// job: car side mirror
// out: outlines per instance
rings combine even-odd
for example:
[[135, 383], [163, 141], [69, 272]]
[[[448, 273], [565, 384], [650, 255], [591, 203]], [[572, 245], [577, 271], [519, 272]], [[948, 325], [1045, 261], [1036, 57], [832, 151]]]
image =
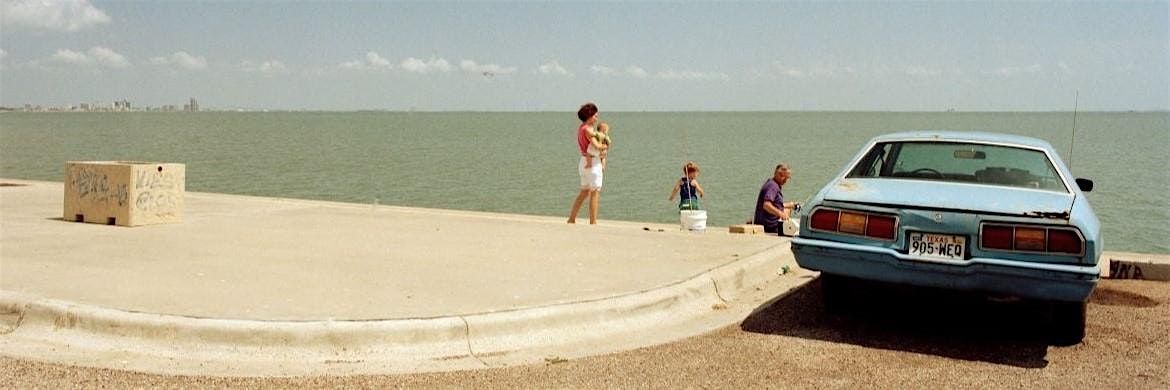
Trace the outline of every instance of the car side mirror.
[[1080, 178], [1076, 178], [1075, 180], [1080, 190], [1084, 192], [1091, 192], [1094, 187], [1094, 184], [1092, 180]]

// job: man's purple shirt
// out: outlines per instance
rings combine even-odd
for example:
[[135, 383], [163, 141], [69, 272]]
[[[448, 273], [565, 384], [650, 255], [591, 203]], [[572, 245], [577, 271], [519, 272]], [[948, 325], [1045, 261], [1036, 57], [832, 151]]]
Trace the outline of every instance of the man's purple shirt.
[[777, 208], [783, 210], [783, 206], [784, 200], [781, 186], [772, 178], [768, 178], [762, 186], [757, 199], [755, 212], [754, 223], [766, 226], [777, 226], [780, 222], [779, 217], [767, 212], [762, 205], [764, 201], [769, 201]]

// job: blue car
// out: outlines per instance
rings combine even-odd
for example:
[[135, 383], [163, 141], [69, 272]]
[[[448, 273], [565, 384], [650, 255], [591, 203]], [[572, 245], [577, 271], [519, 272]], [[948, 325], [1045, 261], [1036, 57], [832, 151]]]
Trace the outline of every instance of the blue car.
[[1092, 181], [1075, 178], [1048, 142], [1028, 137], [978, 132], [929, 132], [892, 133], [871, 139], [847, 167], [804, 205], [798, 236], [792, 239], [792, 250], [800, 267], [821, 272], [827, 309], [862, 280], [976, 292], [993, 296], [1045, 301], [1050, 303], [1054, 343], [1077, 344], [1084, 338], [1086, 303], [1100, 276], [1098, 260], [1102, 250], [1099, 223], [1084, 193], [1092, 190]]

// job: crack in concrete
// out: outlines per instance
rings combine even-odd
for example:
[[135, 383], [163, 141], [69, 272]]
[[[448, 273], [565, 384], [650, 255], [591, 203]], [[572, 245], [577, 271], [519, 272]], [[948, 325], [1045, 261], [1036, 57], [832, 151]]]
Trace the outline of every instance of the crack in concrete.
[[710, 278], [714, 288], [716, 296], [722, 301], [725, 303], [731, 302], [727, 298], [723, 297], [723, 296], [720, 292], [718, 284], [714, 278]]
[[470, 326], [468, 322], [464, 316], [457, 317], [464, 322], [465, 328], [465, 339], [467, 346], [468, 354], [474, 358], [486, 367], [490, 366], [476, 354], [472, 348], [470, 338]]

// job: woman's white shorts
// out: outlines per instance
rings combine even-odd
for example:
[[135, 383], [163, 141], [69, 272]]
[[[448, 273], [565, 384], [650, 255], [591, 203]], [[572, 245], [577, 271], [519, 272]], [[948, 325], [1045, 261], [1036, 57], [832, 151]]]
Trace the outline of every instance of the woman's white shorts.
[[603, 178], [603, 170], [598, 157], [594, 157], [591, 167], [587, 169], [585, 167], [586, 159], [583, 155], [579, 160], [578, 170], [580, 178], [580, 188], [583, 189], [594, 189], [593, 190], [602, 188]]

